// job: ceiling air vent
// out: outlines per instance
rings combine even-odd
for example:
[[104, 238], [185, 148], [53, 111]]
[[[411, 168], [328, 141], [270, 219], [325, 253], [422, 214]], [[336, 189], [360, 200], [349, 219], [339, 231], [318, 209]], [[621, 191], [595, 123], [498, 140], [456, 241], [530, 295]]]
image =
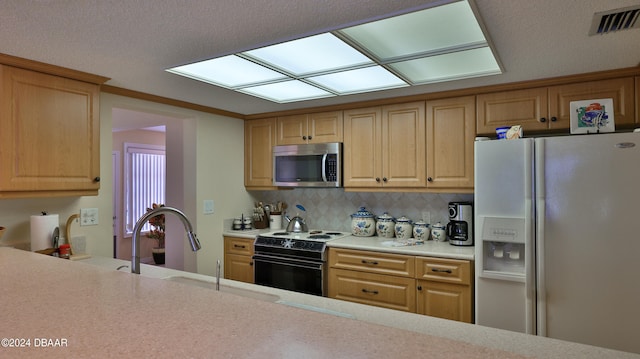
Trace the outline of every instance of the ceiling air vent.
[[638, 21], [640, 14], [640, 6], [633, 6], [619, 9], [595, 13], [593, 19], [589, 33], [589, 35], [604, 34], [621, 30], [636, 28], [640, 28], [640, 21]]

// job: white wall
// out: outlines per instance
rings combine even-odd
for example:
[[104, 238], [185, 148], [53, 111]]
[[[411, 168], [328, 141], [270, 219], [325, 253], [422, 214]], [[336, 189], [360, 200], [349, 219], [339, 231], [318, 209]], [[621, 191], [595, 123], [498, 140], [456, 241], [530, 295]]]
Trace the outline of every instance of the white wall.
[[[251, 209], [253, 201], [243, 186], [244, 138], [244, 124], [243, 120], [109, 94], [101, 93], [101, 119], [104, 129], [108, 121], [108, 130], [109, 144], [107, 158], [102, 154], [101, 159], [108, 162], [108, 169], [103, 169], [104, 177], [111, 177], [111, 132], [112, 108], [122, 108], [156, 114], [168, 118], [166, 143], [167, 149], [167, 185], [167, 205], [173, 205], [183, 210], [192, 223], [203, 248], [194, 255], [184, 236], [184, 231], [181, 223], [168, 214], [167, 219], [167, 238], [181, 237], [180, 241], [167, 242], [167, 267], [214, 275], [216, 259], [223, 259], [222, 227], [224, 218], [232, 218], [238, 214]], [[214, 215], [202, 215], [204, 199], [214, 200]], [[111, 189], [108, 198], [103, 199], [111, 209]], [[170, 253], [184, 252], [179, 258], [172, 257]], [[100, 197], [104, 196], [101, 189]]]

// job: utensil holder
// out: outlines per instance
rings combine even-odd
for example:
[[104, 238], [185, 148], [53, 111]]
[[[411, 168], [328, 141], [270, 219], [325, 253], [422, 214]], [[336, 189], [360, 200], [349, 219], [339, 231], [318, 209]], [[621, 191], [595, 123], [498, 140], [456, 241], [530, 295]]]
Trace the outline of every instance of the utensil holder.
[[268, 227], [269, 225], [269, 223], [266, 217], [266, 216], [261, 220], [259, 220], [255, 221], [255, 219], [253, 224], [255, 229], [263, 229]]

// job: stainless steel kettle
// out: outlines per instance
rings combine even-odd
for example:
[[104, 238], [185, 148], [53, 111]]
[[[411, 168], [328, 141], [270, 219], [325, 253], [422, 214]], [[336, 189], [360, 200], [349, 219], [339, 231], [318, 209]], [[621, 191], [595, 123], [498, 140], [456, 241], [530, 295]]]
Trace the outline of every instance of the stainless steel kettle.
[[[290, 218], [287, 216], [284, 217], [288, 224], [286, 230], [288, 232], [300, 233], [301, 232], [308, 232], [308, 227], [304, 219], [298, 214], [292, 218]], [[299, 204], [295, 207], [303, 211], [307, 211]]]

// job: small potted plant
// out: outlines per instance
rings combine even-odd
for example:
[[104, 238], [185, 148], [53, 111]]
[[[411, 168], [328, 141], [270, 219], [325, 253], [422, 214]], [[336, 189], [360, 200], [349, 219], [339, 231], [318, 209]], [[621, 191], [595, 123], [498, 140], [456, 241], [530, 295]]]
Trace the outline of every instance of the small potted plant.
[[[160, 214], [150, 218], [148, 222], [152, 228], [147, 234], [147, 237], [157, 240], [157, 247], [152, 248], [152, 253], [155, 264], [165, 264], [165, 214]], [[151, 208], [147, 208], [147, 213], [160, 207], [164, 207], [164, 204], [159, 204], [153, 203]]]

